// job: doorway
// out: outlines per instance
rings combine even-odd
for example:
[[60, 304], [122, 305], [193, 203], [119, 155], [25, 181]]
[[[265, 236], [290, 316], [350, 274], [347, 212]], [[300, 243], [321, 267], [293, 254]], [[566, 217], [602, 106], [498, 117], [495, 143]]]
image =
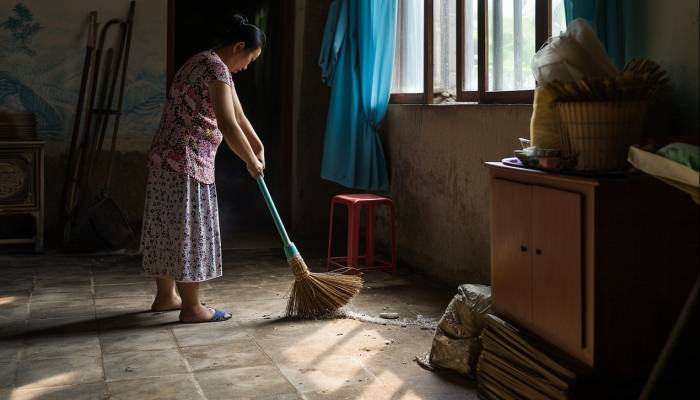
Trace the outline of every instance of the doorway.
[[[293, 59], [294, 35], [294, 1], [275, 0], [215, 1], [204, 2], [193, 0], [168, 0], [168, 86], [177, 70], [191, 56], [211, 47], [211, 23], [215, 16], [226, 14], [242, 14], [265, 33], [267, 40], [261, 56], [244, 71], [233, 75], [233, 79], [239, 99], [248, 118], [265, 145], [266, 165], [265, 180], [284, 220], [289, 220], [291, 185], [291, 148], [292, 116], [291, 105], [293, 69], [288, 67]], [[216, 157], [216, 181], [219, 205], [221, 235], [224, 248], [239, 248], [280, 246], [272, 220], [255, 181], [249, 175], [243, 162], [222, 142]]]

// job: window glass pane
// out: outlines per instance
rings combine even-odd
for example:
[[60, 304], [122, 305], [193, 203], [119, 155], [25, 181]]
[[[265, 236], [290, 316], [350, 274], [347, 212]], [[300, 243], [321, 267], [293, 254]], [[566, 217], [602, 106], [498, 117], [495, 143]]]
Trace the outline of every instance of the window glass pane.
[[444, 96], [456, 97], [456, 0], [433, 0], [434, 9], [433, 12], [434, 29], [433, 44], [434, 55], [433, 66], [434, 92], [436, 96], [441, 94]]
[[534, 89], [535, 84], [530, 67], [535, 50], [535, 0], [488, 0], [488, 91], [527, 90]]
[[552, 26], [551, 28], [552, 36], [558, 36], [566, 30], [566, 24], [564, 4], [564, 0], [552, 0], [552, 14], [551, 18]]
[[393, 74], [392, 93], [423, 93], [424, 55], [424, 0], [399, 0], [398, 7], [396, 41], [395, 58]]
[[464, 79], [463, 90], [468, 91], [474, 91], [478, 90], [478, 6], [478, 0], [460, 0], [464, 2], [464, 58]]

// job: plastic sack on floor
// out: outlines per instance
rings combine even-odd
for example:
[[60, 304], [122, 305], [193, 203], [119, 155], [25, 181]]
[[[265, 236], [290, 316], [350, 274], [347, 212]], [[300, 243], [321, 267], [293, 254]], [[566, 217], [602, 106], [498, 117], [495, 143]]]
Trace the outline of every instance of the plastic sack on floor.
[[566, 32], [559, 36], [551, 38], [534, 56], [532, 64], [533, 73], [538, 84], [533, 103], [533, 113], [530, 126], [530, 137], [532, 146], [543, 148], [560, 148], [560, 136], [556, 112], [554, 105], [556, 99], [547, 89], [546, 84], [553, 81], [570, 82], [578, 81], [584, 77], [613, 77], [619, 72], [607, 55], [604, 47], [589, 24], [584, 19], [576, 19], [568, 24]]
[[474, 375], [479, 355], [481, 350], [480, 335], [485, 323], [485, 315], [490, 312], [491, 298], [491, 291], [489, 286], [469, 284], [459, 285], [457, 293], [447, 307], [445, 312], [438, 323], [430, 352], [416, 358], [419, 364], [428, 369], [446, 369], [453, 370], [466, 375]]

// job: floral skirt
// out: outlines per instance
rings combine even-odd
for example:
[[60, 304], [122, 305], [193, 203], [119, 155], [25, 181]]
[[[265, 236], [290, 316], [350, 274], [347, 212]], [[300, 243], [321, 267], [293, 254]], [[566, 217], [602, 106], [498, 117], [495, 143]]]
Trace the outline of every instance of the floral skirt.
[[175, 172], [167, 168], [151, 168], [148, 176], [141, 243], [141, 250], [143, 254], [143, 268], [145, 276], [166, 277], [181, 282], [200, 282], [222, 276], [221, 243], [217, 199], [215, 184], [204, 184], [185, 174]]

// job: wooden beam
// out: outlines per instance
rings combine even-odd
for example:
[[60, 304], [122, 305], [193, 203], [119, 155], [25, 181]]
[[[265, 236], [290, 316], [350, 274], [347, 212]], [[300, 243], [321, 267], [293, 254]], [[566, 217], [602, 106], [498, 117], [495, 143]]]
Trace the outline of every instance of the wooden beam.
[[542, 46], [551, 35], [551, 12], [552, 14], [551, 0], [536, 0], [536, 16], [535, 20], [536, 28], [536, 45], [535, 52], [542, 47]]
[[171, 84], [174, 77], [175, 71], [175, 19], [176, 5], [175, 7], [176, 0], [167, 0], [167, 29], [166, 36], [167, 34], [166, 55], [166, 95], [169, 90]]
[[517, 90], [515, 91], [487, 91], [479, 99], [481, 103], [489, 103], [512, 104], [532, 104], [534, 96], [534, 90]]
[[488, 65], [488, 25], [487, 16], [488, 0], [479, 0], [478, 9], [478, 87], [479, 99], [483, 98], [484, 93], [487, 91], [488, 75], [487, 67]]
[[395, 104], [422, 104], [424, 101], [424, 93], [392, 93], [390, 96], [390, 103]]
[[433, 104], [433, 60], [434, 56], [433, 43], [434, 30], [433, 19], [433, 13], [434, 9], [433, 4], [433, 0], [424, 0], [424, 83], [423, 93], [424, 97], [423, 101], [427, 104]]
[[464, 88], [465, 76], [464, 77], [465, 63], [465, 0], [454, 0], [457, 2], [456, 35], [456, 97], [459, 102]]

